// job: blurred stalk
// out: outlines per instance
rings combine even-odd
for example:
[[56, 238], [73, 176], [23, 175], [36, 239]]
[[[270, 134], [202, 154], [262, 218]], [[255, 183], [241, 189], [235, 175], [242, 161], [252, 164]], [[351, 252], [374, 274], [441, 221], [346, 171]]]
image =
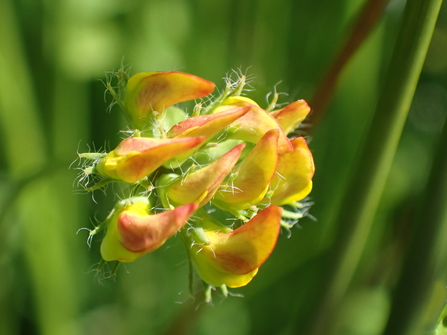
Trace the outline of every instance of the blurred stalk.
[[3, 142], [4, 153], [9, 175], [17, 180], [33, 174], [44, 165], [46, 158], [46, 146], [44, 132], [38, 116], [39, 110], [33, 89], [33, 85], [25, 57], [17, 22], [9, 0], [0, 1], [0, 67], [2, 71], [0, 78], [0, 135]]
[[428, 48], [442, 0], [408, 0], [396, 41], [391, 59], [373, 119], [364, 144], [358, 156], [358, 160], [353, 172], [346, 194], [337, 216], [337, 226], [340, 227], [335, 238], [334, 248], [330, 253], [328, 269], [321, 272], [325, 274], [326, 281], [321, 287], [321, 299], [310, 323], [312, 330], [307, 334], [330, 334], [336, 318], [336, 312], [348, 288], [358, 264], [366, 242], [387, 178], [397, 147], [423, 64]]
[[409, 246], [393, 299], [391, 311], [384, 335], [415, 334], [422, 334], [434, 328], [430, 329], [424, 329], [422, 318], [428, 306], [429, 298], [437, 280], [445, 276], [445, 266], [447, 259], [447, 245], [445, 241], [447, 234], [447, 124], [445, 121], [442, 135], [440, 139], [423, 199], [420, 204], [419, 213], [413, 229], [413, 237]]
[[336, 87], [339, 77], [345, 66], [377, 25], [389, 0], [367, 0], [357, 17], [344, 43], [320, 81], [316, 88], [312, 98], [309, 103], [312, 107], [312, 111], [308, 121], [311, 124], [316, 124], [322, 118], [327, 106], [330, 102]]
[[[66, 225], [69, 217], [73, 218], [73, 213], [66, 210], [66, 194], [62, 193], [60, 173], [54, 173], [58, 163], [49, 157], [48, 143], [44, 141], [49, 128], [43, 126], [39, 116], [39, 110], [28, 61], [25, 54], [17, 18], [10, 0], [2, 0], [0, 4], [0, 67], [2, 71], [0, 78], [0, 134], [5, 154], [5, 159], [7, 166], [7, 177], [13, 181], [9, 196], [6, 196], [8, 213], [1, 213], [0, 218], [11, 218], [0, 223], [1, 238], [8, 238], [11, 225], [19, 226], [20, 237], [13, 241], [18, 244], [26, 262], [27, 278], [20, 278], [17, 270], [12, 275], [16, 286], [29, 285], [32, 298], [28, 297], [23, 310], [15, 310], [13, 300], [3, 302], [8, 308], [8, 314], [0, 314], [0, 325], [16, 322], [25, 316], [38, 329], [38, 333], [48, 335], [55, 334], [80, 334], [74, 321], [79, 309], [79, 294], [72, 271], [73, 260], [68, 236], [75, 236], [73, 226]], [[6, 259], [17, 261], [18, 257], [9, 255], [6, 249]], [[14, 263], [15, 268], [24, 265]], [[16, 295], [12, 292], [11, 299], [15, 299]], [[71, 186], [68, 191], [71, 196]]]
[[446, 335], [447, 333], [447, 324], [446, 320], [447, 316], [447, 304], [446, 304], [439, 317], [436, 324], [436, 329], [434, 335]]
[[43, 166], [45, 159], [45, 147], [44, 136], [38, 121], [38, 110], [23, 50], [23, 46], [20, 42], [19, 30], [10, 1], [0, 1], [0, 68], [2, 72], [0, 79], [0, 138], [3, 158], [7, 168], [8, 174], [2, 184], [10, 187], [2, 187], [2, 202], [0, 206], [0, 275], [2, 286], [0, 297], [0, 333], [7, 335], [17, 334], [20, 330], [20, 316], [14, 307], [20, 296], [13, 290], [19, 286], [16, 265], [17, 258], [12, 255], [11, 249], [14, 250], [13, 245], [16, 240], [11, 236], [18, 222], [7, 222], [6, 218], [11, 218], [11, 208], [20, 192], [22, 185], [21, 180], [26, 179]]

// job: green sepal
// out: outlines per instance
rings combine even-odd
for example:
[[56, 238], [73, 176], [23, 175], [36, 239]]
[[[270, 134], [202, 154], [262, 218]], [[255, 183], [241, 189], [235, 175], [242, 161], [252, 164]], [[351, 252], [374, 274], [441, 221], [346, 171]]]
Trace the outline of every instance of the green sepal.
[[108, 184], [113, 182], [117, 182], [119, 181], [111, 178], [104, 178], [96, 183], [90, 187], [86, 188], [86, 191], [91, 192], [95, 190], [99, 189]]
[[205, 282], [203, 282], [204, 288], [204, 292], [205, 302], [209, 304], [210, 303], [212, 302], [212, 291], [214, 288], [214, 287], [210, 285]]
[[177, 107], [173, 106], [171, 106], [165, 110], [164, 116], [161, 122], [162, 122], [163, 129], [167, 132], [176, 124], [182, 121], [183, 121], [187, 118], [187, 114], [181, 109]]
[[201, 227], [190, 227], [187, 233], [190, 238], [195, 242], [193, 243], [208, 245], [210, 244], [210, 241], [206, 235], [203, 228]]
[[166, 174], [157, 179], [156, 184], [157, 192], [160, 200], [163, 206], [164, 207], [168, 209], [173, 209], [174, 207], [169, 199], [167, 195], [167, 192], [168, 186], [172, 184], [180, 178], [180, 176], [176, 174], [170, 173], [172, 174]]
[[79, 158], [82, 158], [95, 161], [96, 160], [98, 160], [106, 156], [108, 154], [106, 153], [99, 153], [94, 152], [90, 153], [82, 153], [78, 154]]

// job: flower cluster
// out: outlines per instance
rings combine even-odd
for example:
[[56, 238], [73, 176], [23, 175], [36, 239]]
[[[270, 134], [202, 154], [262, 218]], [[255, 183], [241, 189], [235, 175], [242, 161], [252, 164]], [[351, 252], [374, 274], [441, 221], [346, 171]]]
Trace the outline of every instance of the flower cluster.
[[[114, 181], [128, 186], [129, 198], [119, 201], [106, 220], [90, 232], [90, 238], [106, 227], [106, 233], [101, 245], [101, 254], [104, 261], [130, 262], [160, 247], [169, 238], [178, 233], [185, 244], [190, 260], [207, 288], [220, 287], [226, 293], [226, 287], [237, 288], [249, 283], [275, 247], [281, 227], [288, 229], [307, 212], [304, 204], [299, 202], [311, 192], [314, 169], [313, 157], [303, 137], [290, 138], [311, 109], [304, 100], [299, 100], [275, 111], [278, 94], [274, 95], [269, 107], [263, 109], [254, 101], [242, 95], [246, 77], [241, 76], [235, 81], [228, 80], [226, 87], [220, 95], [213, 99], [214, 83], [189, 74], [178, 72], [159, 72], [139, 73], [129, 78], [122, 70], [114, 75], [119, 79], [116, 87], [107, 82], [107, 89], [126, 116], [132, 135], [124, 140], [113, 150], [107, 153], [86, 153], [79, 156], [87, 162], [82, 169], [81, 183], [90, 192]], [[190, 115], [174, 105], [184, 101], [202, 98], [209, 96], [207, 105], [197, 104]]]

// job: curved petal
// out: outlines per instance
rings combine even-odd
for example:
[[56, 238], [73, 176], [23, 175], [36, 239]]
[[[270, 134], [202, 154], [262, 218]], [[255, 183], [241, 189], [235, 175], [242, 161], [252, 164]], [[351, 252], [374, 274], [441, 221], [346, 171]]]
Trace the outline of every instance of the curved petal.
[[261, 211], [249, 221], [234, 231], [227, 233], [221, 233], [207, 234], [210, 240], [210, 244], [202, 249], [202, 253], [208, 257], [217, 270], [232, 274], [243, 275], [251, 272], [260, 267], [270, 255], [276, 244], [280, 229], [280, 225], [282, 214], [282, 208], [277, 206], [270, 206]]
[[124, 207], [120, 210], [114, 213], [107, 228], [106, 234], [101, 244], [100, 250], [102, 258], [106, 261], [114, 261], [116, 260], [124, 262], [131, 262], [140, 257], [144, 254], [144, 252], [138, 253], [134, 253], [126, 249], [120, 242], [120, 236], [118, 230], [118, 224], [117, 224], [119, 216], [123, 211], [132, 208], [133, 211], [140, 214], [148, 214], [148, 209], [149, 203], [146, 199], [145, 201], [139, 201], [131, 204]]
[[270, 187], [274, 192], [270, 203], [277, 205], [282, 205], [301, 200], [309, 194], [312, 188], [312, 179], [315, 169], [313, 158], [311, 153], [304, 138], [300, 137], [292, 140], [291, 141], [295, 151], [283, 154], [279, 156], [277, 168], [277, 173], [274, 177], [270, 185]]
[[234, 180], [228, 182], [220, 188], [219, 192], [215, 196], [214, 203], [220, 207], [224, 208], [228, 206], [234, 209], [244, 209], [259, 202], [263, 198], [274, 175], [277, 163], [278, 151], [278, 141], [279, 131], [276, 129], [272, 129], [265, 134], [245, 159], [234, 169], [236, 177]]
[[191, 257], [193, 263], [199, 275], [203, 281], [215, 287], [219, 287], [225, 285], [231, 288], [235, 288], [244, 286], [248, 284], [257, 273], [259, 269], [256, 269], [246, 274], [240, 275], [233, 274], [218, 270], [212, 263], [209, 259], [208, 255], [205, 255], [202, 251], [200, 246], [195, 246], [189, 250]]
[[206, 204], [213, 196], [224, 179], [230, 172], [233, 167], [236, 163], [245, 145], [246, 144], [240, 144], [235, 147], [224, 155], [207, 166], [188, 175], [184, 178], [177, 181], [168, 187], [167, 195], [174, 203], [179, 204], [191, 203], [198, 202], [200, 207]]
[[[205, 143], [234, 121], [240, 118], [249, 111], [250, 107], [237, 107], [218, 114], [204, 115], [193, 117], [178, 123], [172, 127], [168, 133], [168, 137], [177, 138], [182, 138], [186, 136], [191, 137], [196, 137], [203, 136], [205, 139], [203, 143]], [[166, 164], [175, 167], [181, 163], [200, 148], [196, 147], [185, 152], [181, 155], [176, 157], [176, 162], [170, 162]]]
[[175, 138], [188, 136], [189, 137], [205, 136], [208, 140], [231, 123], [244, 115], [249, 111], [250, 107], [233, 107], [224, 112], [216, 114], [203, 115], [192, 117], [178, 123], [171, 128], [168, 133], [168, 137], [173, 137]]
[[270, 113], [279, 123], [283, 129], [286, 134], [288, 134], [296, 128], [306, 117], [310, 113], [310, 108], [305, 100], [298, 100], [288, 105], [282, 109], [275, 111]]
[[241, 106], [239, 107], [252, 105], [260, 107], [259, 106], [254, 100], [253, 100], [249, 98], [242, 96], [232, 96], [225, 99], [222, 104], [224, 106], [228, 105], [235, 106]]
[[[253, 143], [257, 143], [269, 130], [276, 129], [278, 130], [279, 134], [278, 148], [280, 153], [284, 152], [288, 152], [293, 150], [289, 140], [281, 126], [274, 117], [260, 107], [253, 105], [249, 105], [250, 110], [244, 115], [232, 123], [231, 126], [234, 126], [236, 130], [231, 134], [229, 134], [228, 139], [239, 139]], [[216, 109], [218, 115], [222, 109]]]
[[153, 215], [142, 215], [128, 210], [121, 213], [118, 220], [118, 230], [121, 236], [121, 244], [128, 250], [134, 252], [151, 252], [160, 246], [179, 229], [185, 224], [190, 216], [197, 208], [198, 204], [187, 204], [168, 211]]
[[180, 102], [200, 98], [212, 93], [215, 87], [214, 83], [193, 75], [179, 72], [148, 72], [144, 73], [139, 73], [131, 77], [127, 84], [126, 93], [124, 98], [124, 102], [129, 118], [137, 128], [142, 129], [147, 125], [150, 118], [153, 114], [161, 113], [170, 106]]
[[108, 261], [117, 260], [123, 262], [131, 262], [145, 254], [154, 250], [161, 246], [170, 237], [187, 222], [188, 218], [197, 208], [197, 204], [190, 204], [178, 207], [176, 209], [153, 215], [149, 215], [147, 207], [148, 203], [136, 203], [115, 214], [109, 226], [108, 226], [106, 235], [101, 245], [101, 254], [104, 260]]
[[175, 156], [183, 154], [186, 151], [199, 145], [204, 141], [204, 137], [193, 138], [189, 137], [174, 139], [162, 139], [139, 137], [134, 137], [123, 140], [116, 149], [100, 160], [96, 166], [98, 173], [108, 177], [130, 183], [136, 182], [154, 171], [164, 163]]

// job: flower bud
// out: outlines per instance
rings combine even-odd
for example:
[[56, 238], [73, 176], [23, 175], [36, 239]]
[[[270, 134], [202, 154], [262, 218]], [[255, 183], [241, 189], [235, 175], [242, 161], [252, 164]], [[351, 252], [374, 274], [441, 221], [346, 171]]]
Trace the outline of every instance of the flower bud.
[[[204, 115], [189, 118], [173, 126], [168, 133], [168, 137], [175, 138], [184, 138], [185, 136], [192, 137], [197, 137], [201, 136], [204, 137], [204, 144], [217, 134], [225, 129], [230, 124], [244, 115], [249, 111], [250, 107], [237, 107], [218, 114]], [[165, 165], [174, 168], [199, 149], [199, 147], [195, 147], [187, 151], [176, 157], [176, 162], [172, 161]]]
[[96, 171], [101, 175], [129, 183], [136, 182], [154, 171], [170, 159], [181, 154], [186, 151], [199, 145], [204, 141], [204, 137], [187, 137], [175, 139], [161, 139], [141, 137], [132, 137], [124, 140], [112, 151], [106, 156], [101, 159], [96, 166]]
[[227, 181], [216, 194], [212, 202], [223, 209], [228, 208], [238, 210], [245, 209], [257, 203], [262, 200], [274, 175], [277, 163], [278, 151], [278, 141], [279, 133], [278, 129], [272, 129], [266, 133], [243, 161], [239, 165], [234, 168], [233, 174], [235, 178]]
[[101, 245], [101, 252], [102, 258], [106, 261], [117, 260], [123, 262], [131, 262], [145, 254], [159, 248], [170, 237], [185, 224], [190, 216], [197, 208], [197, 204], [189, 204], [178, 207], [173, 210], [166, 211], [159, 214], [150, 214], [148, 201], [144, 198], [138, 198], [136, 202], [130, 201], [117, 211], [113, 215], [108, 226], [106, 235]]
[[282, 208], [275, 206], [270, 206], [260, 212], [249, 221], [235, 230], [229, 232], [221, 231], [218, 225], [211, 223], [204, 222], [204, 233], [207, 239], [207, 243], [200, 243], [193, 241], [192, 247], [188, 250], [192, 260], [201, 278], [207, 283], [215, 287], [226, 285], [230, 287], [240, 287], [248, 284], [256, 274], [259, 268], [270, 255], [275, 245], [279, 234]]
[[214, 89], [215, 85], [211, 82], [193, 75], [179, 72], [148, 72], [144, 73], [139, 73], [133, 76], [128, 80], [124, 102], [126, 113], [129, 119], [137, 129], [141, 130], [149, 125], [153, 116], [161, 113], [170, 106], [183, 101], [191, 100], [203, 97], [211, 93]]
[[233, 167], [236, 163], [245, 145], [245, 144], [238, 145], [221, 157], [207, 166], [183, 177], [179, 179], [168, 187], [166, 194], [169, 199], [175, 204], [198, 203], [200, 208], [207, 203], [213, 197], [223, 180], [230, 172]]
[[242, 97], [232, 97], [225, 100], [224, 103], [231, 103], [231, 105], [223, 105], [216, 109], [215, 113], [220, 113], [228, 109], [228, 106], [245, 106], [251, 108], [246, 114], [235, 121], [231, 124], [236, 130], [227, 137], [230, 139], [238, 139], [253, 143], [257, 143], [266, 132], [272, 129], [279, 129], [279, 151], [282, 152], [292, 151], [292, 147], [289, 140], [277, 120], [269, 113], [261, 108], [256, 104], [249, 104], [249, 99]]

